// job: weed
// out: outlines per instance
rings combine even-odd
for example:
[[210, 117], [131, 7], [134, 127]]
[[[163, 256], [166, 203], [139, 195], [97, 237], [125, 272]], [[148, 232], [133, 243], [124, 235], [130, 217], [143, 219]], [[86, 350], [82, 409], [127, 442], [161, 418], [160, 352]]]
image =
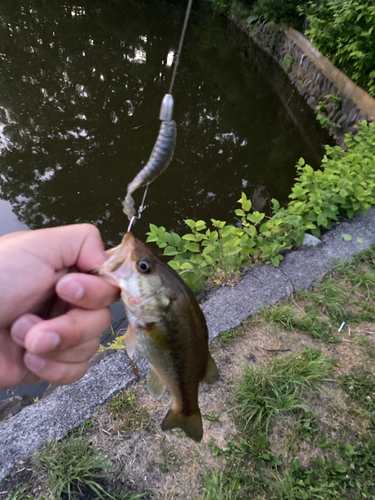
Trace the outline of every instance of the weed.
[[295, 356], [291, 355], [280, 358], [271, 359], [264, 368], [256, 368], [247, 364], [244, 369], [244, 375], [239, 379], [234, 394], [238, 404], [234, 407], [236, 420], [243, 432], [247, 432], [251, 421], [268, 432], [270, 421], [276, 415], [297, 410], [308, 410], [304, 397], [308, 394], [319, 388], [319, 382], [332, 380], [329, 376], [332, 366], [332, 361], [326, 359], [321, 351], [306, 347], [301, 353]]
[[360, 288], [365, 288], [368, 301], [373, 295], [373, 290], [375, 286], [375, 272], [370, 269], [365, 270], [357, 270], [354, 272], [348, 272], [346, 275], [346, 279], [351, 282], [354, 286], [353, 285], [353, 290]]
[[295, 456], [298, 450], [298, 448], [296, 440], [296, 435], [293, 433], [287, 433], [285, 436], [284, 443], [284, 447], [287, 454], [287, 456]]
[[126, 392], [122, 392], [113, 398], [109, 405], [109, 411], [115, 418], [120, 420], [121, 424], [118, 426], [119, 431], [126, 431], [139, 429], [143, 429], [147, 432], [152, 432], [154, 428], [154, 421], [148, 411], [138, 403], [136, 391], [132, 389]]
[[360, 346], [365, 348], [366, 355], [370, 358], [375, 358], [375, 345], [371, 340], [366, 337], [362, 335], [358, 335], [355, 340], [356, 343]]
[[326, 322], [318, 320], [319, 311], [315, 310], [310, 310], [307, 314], [301, 317], [295, 319], [293, 323], [294, 328], [311, 335], [314, 338], [326, 343], [341, 343], [340, 339], [333, 335], [332, 330], [332, 326]]
[[201, 498], [203, 500], [237, 500], [240, 498], [239, 485], [237, 478], [232, 478], [228, 479], [224, 471], [218, 471], [214, 469], [208, 470], [204, 463], [202, 482], [204, 491]]
[[353, 373], [341, 376], [339, 382], [341, 387], [345, 393], [349, 395], [350, 399], [358, 405], [359, 405], [367, 411], [374, 424], [375, 424], [375, 375], [361, 367], [358, 367]]
[[314, 439], [317, 435], [319, 430], [319, 426], [315, 417], [311, 412], [303, 412], [296, 424], [297, 429], [301, 438], [309, 442]]
[[16, 491], [10, 492], [6, 499], [7, 500], [32, 500], [32, 498], [27, 494], [28, 486], [27, 484], [21, 484]]
[[183, 460], [177, 456], [174, 450], [174, 446], [166, 446], [162, 451], [161, 458], [158, 467], [161, 472], [177, 471], [183, 464]]
[[328, 117], [320, 113], [317, 114], [317, 119], [320, 123], [323, 128], [330, 128], [335, 129], [337, 130], [341, 128], [341, 125], [331, 121]]
[[288, 305], [282, 306], [277, 306], [267, 308], [263, 310], [262, 314], [266, 321], [271, 324], [278, 323], [282, 324], [286, 329], [291, 330], [292, 328], [293, 322], [292, 318], [296, 311], [294, 308]]
[[369, 264], [374, 265], [375, 263], [375, 246], [373, 243], [369, 248], [355, 255], [354, 256], [352, 261], [353, 265], [365, 262]]
[[95, 424], [95, 420], [93, 419], [88, 419], [84, 421], [82, 425], [85, 429], [89, 429], [93, 427]]
[[111, 497], [103, 488], [98, 481], [104, 478], [105, 474], [99, 470], [106, 469], [113, 469], [106, 457], [89, 444], [87, 440], [80, 435], [72, 434], [64, 440], [47, 444], [46, 451], [38, 453], [36, 457], [37, 467], [46, 472], [49, 477], [49, 487], [52, 498], [60, 498], [63, 493], [67, 494], [69, 499], [77, 493], [81, 493], [85, 489], [90, 489], [101, 499]]
[[286, 55], [282, 63], [282, 65], [285, 71], [288, 73], [291, 71], [294, 61], [294, 57], [290, 55]]
[[308, 313], [302, 316], [297, 315], [297, 310], [288, 305], [282, 305], [280, 306], [267, 308], [262, 313], [263, 316], [270, 324], [281, 323], [286, 330], [292, 331], [296, 329], [308, 334], [315, 338], [327, 343], [338, 343], [341, 341], [332, 332], [332, 327], [326, 322], [318, 320], [319, 312], [314, 308], [309, 308], [309, 306], [304, 306]]
[[203, 418], [209, 421], [218, 421], [220, 416], [219, 415], [218, 413], [212, 412], [209, 414], [202, 415], [202, 419]]
[[237, 328], [235, 329], [230, 329], [226, 331], [221, 332], [219, 338], [221, 343], [232, 343], [237, 337], [241, 332], [241, 330]]

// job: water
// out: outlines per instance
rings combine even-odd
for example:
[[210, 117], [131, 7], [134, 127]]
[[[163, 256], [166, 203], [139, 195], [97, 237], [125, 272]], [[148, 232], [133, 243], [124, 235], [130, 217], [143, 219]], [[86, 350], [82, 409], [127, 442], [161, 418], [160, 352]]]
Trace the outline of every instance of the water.
[[[0, 8], [0, 235], [24, 228], [32, 229], [89, 221], [99, 228], [106, 246], [118, 244], [128, 224], [121, 208], [127, 185], [148, 159], [159, 129], [158, 117], [161, 100], [168, 89], [186, 7], [186, 1], [82, 0], [78, 2], [50, 0], [1, 0]], [[150, 222], [178, 232], [187, 230], [183, 219], [219, 219], [234, 223], [234, 211], [243, 189], [259, 208], [268, 210], [271, 197], [286, 203], [295, 174], [295, 162], [302, 156], [314, 167], [318, 166], [327, 137], [319, 128], [313, 114], [295, 92], [283, 72], [258, 49], [245, 45], [230, 34], [225, 19], [213, 15], [197, 2], [193, 9], [174, 89], [175, 109], [174, 117], [178, 127], [177, 147], [170, 167], [150, 188], [143, 217], [134, 227], [134, 234], [144, 240]], [[135, 198], [138, 205], [142, 193], [136, 192]]]

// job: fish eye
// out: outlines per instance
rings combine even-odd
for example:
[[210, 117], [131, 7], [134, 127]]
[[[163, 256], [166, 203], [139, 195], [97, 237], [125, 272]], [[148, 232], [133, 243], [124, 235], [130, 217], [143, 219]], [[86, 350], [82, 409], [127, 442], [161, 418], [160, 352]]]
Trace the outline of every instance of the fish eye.
[[145, 273], [149, 273], [151, 271], [153, 262], [152, 263], [151, 259], [145, 258], [144, 259], [140, 259], [137, 264], [138, 267], [141, 272], [147, 274]]

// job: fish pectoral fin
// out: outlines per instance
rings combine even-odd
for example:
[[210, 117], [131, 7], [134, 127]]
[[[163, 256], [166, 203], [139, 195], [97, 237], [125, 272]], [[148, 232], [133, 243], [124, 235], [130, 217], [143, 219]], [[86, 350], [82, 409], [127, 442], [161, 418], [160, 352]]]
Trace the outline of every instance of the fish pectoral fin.
[[125, 336], [125, 344], [129, 358], [132, 359], [136, 348], [136, 338], [132, 328], [130, 324], [129, 323]]
[[220, 376], [215, 362], [210, 353], [209, 353], [206, 367], [206, 371], [204, 376], [201, 382], [207, 384], [212, 384], [219, 380]]
[[160, 377], [156, 370], [152, 366], [151, 368], [147, 385], [149, 391], [152, 397], [157, 400], [161, 398], [164, 393], [166, 389], [166, 387], [163, 381]]
[[202, 418], [199, 410], [195, 413], [189, 416], [184, 415], [181, 413], [171, 409], [167, 414], [162, 423], [161, 428], [163, 431], [170, 430], [174, 428], [180, 428], [192, 439], [197, 442], [201, 441], [203, 434]]
[[170, 347], [166, 336], [155, 326], [150, 327], [152, 328], [145, 329], [145, 331], [155, 345], [166, 351], [170, 351]]

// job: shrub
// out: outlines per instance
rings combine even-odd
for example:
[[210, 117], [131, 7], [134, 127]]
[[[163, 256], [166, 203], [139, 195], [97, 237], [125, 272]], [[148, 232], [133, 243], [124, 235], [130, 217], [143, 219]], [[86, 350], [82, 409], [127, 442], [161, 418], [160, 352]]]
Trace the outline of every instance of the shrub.
[[337, 221], [339, 216], [353, 218], [360, 210], [365, 214], [367, 209], [375, 203], [375, 123], [368, 124], [364, 121], [357, 136], [346, 135], [347, 152], [338, 146], [326, 148], [327, 154], [322, 161], [322, 170], [315, 171], [301, 158], [297, 165], [297, 175], [287, 207], [281, 207], [277, 201], [273, 199], [273, 216], [267, 218], [266, 214], [251, 210], [253, 205], [244, 192], [239, 201], [241, 207], [234, 212], [240, 219], [240, 227], [229, 225], [224, 221], [211, 219], [211, 229], [204, 220], [194, 221], [188, 218], [185, 222], [192, 232], [181, 236], [175, 233], [168, 233], [165, 227], [160, 227], [150, 224], [147, 242], [154, 242], [165, 251], [163, 255], [173, 257], [169, 264], [184, 277], [190, 286], [197, 292], [208, 279], [213, 284], [232, 284], [239, 276], [239, 270], [241, 266], [259, 261], [271, 263], [277, 267], [283, 258], [279, 251], [291, 248], [295, 242], [302, 243], [306, 231], [310, 230], [314, 236], [320, 237], [321, 229], [330, 229], [332, 220]]
[[313, 39], [313, 44], [329, 58], [333, 63], [339, 67], [359, 85], [367, 89], [375, 97], [375, 5], [373, 0], [321, 0], [318, 5], [312, 4], [306, 12], [310, 27], [305, 33]]

